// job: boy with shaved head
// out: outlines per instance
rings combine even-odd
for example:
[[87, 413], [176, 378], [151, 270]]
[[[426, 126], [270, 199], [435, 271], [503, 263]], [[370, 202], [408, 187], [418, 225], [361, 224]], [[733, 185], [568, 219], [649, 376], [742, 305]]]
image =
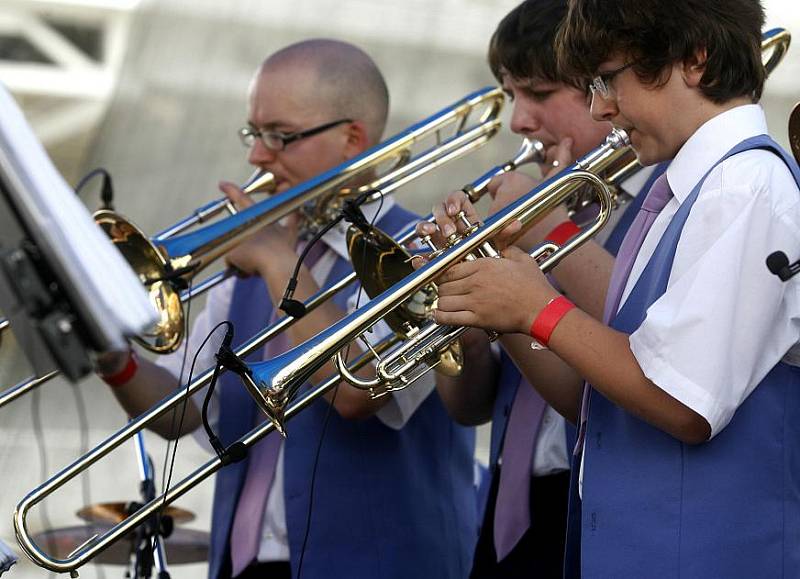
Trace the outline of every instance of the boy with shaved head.
[[[404, 578], [415, 576], [457, 579], [466, 576], [476, 533], [476, 509], [472, 474], [474, 431], [452, 423], [430, 381], [377, 400], [344, 383], [293, 418], [285, 442], [274, 432], [252, 448], [246, 461], [225, 467], [218, 474], [213, 508], [210, 578], [261, 578], [301, 577]], [[334, 40], [318, 39], [294, 44], [275, 53], [261, 64], [250, 86], [247, 125], [238, 134], [248, 150], [249, 164], [274, 173], [279, 192], [286, 190], [359, 155], [382, 139], [388, 108], [388, 92], [382, 76], [371, 58], [355, 46]], [[273, 305], [279, 301], [301, 250], [300, 215], [292, 215], [280, 224], [266, 226], [229, 254], [226, 261], [250, 277], [232, 281], [214, 290], [193, 328], [190, 355], [217, 322], [232, 319], [239, 344], [274, 321]], [[129, 365], [128, 355], [103, 369], [119, 400], [131, 415], [137, 415], [174, 388], [182, 357], [180, 352], [154, 365], [143, 362], [123, 381], [115, 377]], [[303, 300], [350, 273], [343, 226], [332, 229], [313, 247], [301, 269], [295, 295]], [[225, 445], [233, 442], [265, 419], [236, 377], [222, 377], [210, 414]], [[253, 361], [268, 358], [317, 334], [357, 306], [357, 292], [352, 288], [314, 310], [251, 357]], [[417, 219], [389, 199], [363, 207], [366, 217], [393, 235]], [[239, 207], [251, 203], [234, 184], [223, 182], [221, 188]], [[199, 427], [198, 409], [192, 404], [187, 413], [188, 431]], [[335, 372], [330, 363], [312, 376], [316, 384]], [[213, 365], [213, 346], [201, 354], [200, 367]], [[169, 423], [157, 424], [160, 434], [171, 436]]]

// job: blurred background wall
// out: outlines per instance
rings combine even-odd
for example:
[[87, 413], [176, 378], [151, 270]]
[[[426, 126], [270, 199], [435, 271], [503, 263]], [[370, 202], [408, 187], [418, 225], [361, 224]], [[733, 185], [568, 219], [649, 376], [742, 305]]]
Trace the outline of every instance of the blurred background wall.
[[[251, 172], [235, 132], [245, 121], [245, 94], [251, 74], [264, 56], [291, 42], [322, 35], [357, 43], [372, 55], [386, 75], [392, 98], [389, 136], [493, 80], [485, 63], [485, 47], [498, 20], [516, 4], [516, 0], [225, 0], [3, 0], [0, 10], [0, 80], [13, 92], [59, 169], [72, 185], [91, 168], [103, 166], [113, 175], [117, 208], [149, 232], [157, 231], [218, 194], [216, 184], [221, 178], [242, 181]], [[123, 425], [126, 419], [103, 384], [89, 378], [76, 387], [57, 380], [0, 411], [0, 539], [15, 545], [11, 520], [13, 507], [28, 490]], [[74, 512], [88, 502], [137, 499], [138, 485], [132, 444], [120, 448], [82, 480], [58, 493], [33, 515], [30, 526], [34, 529], [82, 524]], [[504, 133], [482, 150], [439, 171], [400, 193], [410, 207], [424, 213], [437, 198], [471, 180], [479, 171], [513, 155], [519, 139]], [[773, 134], [786, 145], [788, 113], [800, 96], [800, 61], [796, 47], [768, 82], [763, 102]], [[0, 384], [10, 385], [30, 373], [25, 360], [7, 331], [0, 349]], [[784, 26], [800, 38], [800, 13], [793, 0], [765, 1], [770, 26]], [[189, 528], [208, 529], [211, 481], [182, 498], [179, 504], [199, 515]], [[178, 445], [175, 481], [209, 457], [188, 437]], [[124, 568], [88, 565], [81, 570], [82, 577], [123, 576]], [[149, 434], [146, 440], [159, 472], [164, 463], [165, 443]], [[24, 560], [10, 573], [14, 578], [40, 577], [48, 574]], [[203, 563], [171, 568], [174, 578], [204, 576]], [[88, 187], [83, 196], [90, 209], [98, 206], [97, 187]], [[81, 401], [87, 409], [87, 424], [78, 420]]]

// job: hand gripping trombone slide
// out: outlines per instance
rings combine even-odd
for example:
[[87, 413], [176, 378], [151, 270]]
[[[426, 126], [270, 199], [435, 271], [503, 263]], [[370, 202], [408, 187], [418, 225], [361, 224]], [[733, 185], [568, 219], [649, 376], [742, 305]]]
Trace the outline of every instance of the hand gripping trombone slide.
[[[53, 572], [77, 574], [77, 569], [146, 520], [166, 504], [170, 504], [218, 471], [223, 465], [219, 458], [214, 457], [171, 488], [169, 492], [154, 499], [113, 528], [78, 548], [67, 559], [55, 559], [43, 551], [33, 540], [27, 528], [27, 515], [34, 506], [63, 486], [163, 415], [209, 384], [214, 369], [207, 369], [187, 386], [177, 391], [129, 423], [123, 428], [26, 495], [14, 511], [14, 525], [18, 542], [25, 553], [34, 563]], [[540, 142], [526, 140], [512, 159], [495, 167], [466, 187], [472, 201], [478, 201], [486, 192], [486, 186], [491, 177], [515, 169], [524, 164], [543, 161], [543, 148]], [[237, 356], [246, 357], [293, 324], [297, 319], [287, 315], [260, 332], [236, 350]], [[323, 395], [341, 380], [337, 374], [306, 393], [286, 410], [285, 419], [289, 419]], [[304, 303], [306, 310], [310, 312], [356, 280], [356, 273], [352, 272], [339, 281], [317, 293]], [[267, 422], [251, 431], [239, 440], [248, 448], [260, 440], [275, 428], [273, 422]], [[377, 354], [398, 343], [396, 336], [391, 336], [373, 347]], [[403, 244], [416, 237], [413, 225], [398, 237], [397, 242]], [[370, 361], [370, 355], [363, 355], [350, 364], [350, 371], [354, 371]]]

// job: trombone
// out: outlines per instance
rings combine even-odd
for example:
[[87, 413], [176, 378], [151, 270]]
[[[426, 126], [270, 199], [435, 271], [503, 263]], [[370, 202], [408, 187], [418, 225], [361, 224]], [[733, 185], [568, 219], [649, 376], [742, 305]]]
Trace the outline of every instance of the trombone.
[[[500, 128], [498, 117], [504, 102], [504, 96], [500, 88], [486, 87], [468, 95], [455, 103], [356, 157], [306, 182], [238, 212], [225, 197], [201, 207], [187, 217], [150, 238], [133, 223], [112, 211], [102, 210], [95, 213], [95, 220], [107, 233], [145, 285], [160, 318], [153, 330], [134, 339], [143, 347], [157, 353], [170, 353], [180, 345], [185, 331], [183, 303], [204, 293], [228, 277], [232, 271], [226, 270], [181, 290], [194, 275], [259, 227], [276, 221], [298, 209], [303, 210], [311, 227], [319, 227], [335, 216], [345, 198], [364, 194], [369, 201], [391, 193], [412, 180], [445, 163], [483, 146]], [[0, 393], [0, 408], [58, 375], [56, 370], [45, 375], [26, 379]], [[274, 177], [269, 172], [255, 172], [243, 187], [245, 193], [274, 191]], [[371, 173], [388, 163], [392, 165], [386, 174], [360, 187], [347, 186], [355, 179]], [[195, 225], [203, 223], [224, 210], [231, 214], [228, 218], [191, 233], [183, 233]], [[411, 147], [430, 137], [434, 137], [435, 143], [412, 159]], [[535, 159], [526, 157], [519, 164]]]
[[[259, 227], [275, 222], [296, 211], [302, 210], [309, 229], [319, 228], [336, 216], [345, 199], [359, 195], [367, 201], [377, 199], [435, 168], [484, 145], [500, 128], [498, 116], [504, 102], [503, 90], [486, 86], [350, 160], [297, 186], [268, 198], [222, 220], [189, 233], [176, 234], [186, 229], [182, 223], [150, 239], [124, 217], [109, 211], [95, 213], [95, 219], [121, 251], [147, 288], [152, 302], [160, 315], [160, 320], [151, 331], [134, 339], [144, 347], [158, 353], [172, 352], [179, 346], [184, 336], [185, 322], [179, 292], [201, 270], [226, 253]], [[412, 159], [411, 147], [430, 137], [435, 138], [435, 144]], [[359, 187], [353, 185], [355, 180], [365, 180], [388, 165], [388, 172]], [[203, 282], [203, 288], [208, 289], [223, 279], [225, 275]], [[445, 129], [454, 131], [449, 137], [445, 133]]]
[[[20, 546], [35, 564], [55, 572], [70, 572], [75, 576], [78, 568], [144, 521], [164, 505], [174, 501], [224, 466], [218, 457], [214, 457], [174, 486], [165, 494], [151, 501], [116, 526], [82, 546], [66, 559], [56, 559], [44, 553], [34, 541], [27, 529], [27, 515], [33, 507], [135, 434], [208, 384], [214, 369], [208, 369], [185, 388], [166, 398], [24, 497], [14, 511], [15, 532]], [[563, 248], [572, 251], [600, 228], [610, 212], [611, 202], [607, 189], [601, 180], [582, 168], [569, 175], [564, 172], [545, 183], [519, 202], [493, 217], [481, 229], [483, 240], [474, 235], [466, 238], [435, 261], [412, 275], [409, 283], [404, 282], [405, 292], [396, 286], [386, 291], [397, 303], [387, 307], [385, 295], [381, 295], [335, 325], [325, 333], [336, 332], [336, 342], [343, 341], [342, 323], [354, 328], [354, 317], [360, 317], [363, 326], [365, 317], [373, 323], [379, 319], [378, 310], [388, 311], [404, 302], [416, 288], [426, 285], [439, 274], [430, 270], [432, 263], [442, 264], [436, 268], [445, 268], [481, 245], [509, 222], [501, 222], [504, 213], [511, 220], [519, 218], [529, 222], [542, 214], [535, 206], [539, 205], [545, 210], [552, 207], [574, 191], [574, 187], [588, 182], [598, 188], [602, 206], [601, 219], [582, 239], [571, 242]], [[280, 416], [257, 427], [239, 440], [248, 448], [323, 395], [342, 379], [338, 373], [289, 404], [289, 395], [285, 397], [287, 408], [281, 410]], [[291, 324], [294, 319], [288, 316], [258, 334], [236, 351], [237, 355], [244, 357], [257, 350], [268, 340]], [[319, 369], [335, 352], [327, 353], [331, 348], [319, 349], [316, 338], [291, 351], [301, 359], [314, 357], [313, 364]], [[380, 354], [400, 343], [398, 335], [390, 335], [347, 367], [351, 373], [368, 362], [374, 354]], [[325, 301], [330, 293], [338, 291], [356, 279], [356, 273], [352, 273], [327, 289], [318, 292], [305, 305], [310, 309]], [[480, 186], [470, 195], [475, 201], [482, 194], [491, 175], [487, 174], [473, 183]], [[536, 155], [536, 146], [524, 145], [517, 158]], [[612, 152], [606, 148], [606, 154], [584, 158], [601, 165]], [[516, 165], [513, 160], [495, 168], [494, 173], [512, 170]], [[398, 238], [401, 243], [414, 237], [415, 231], [413, 226]], [[545, 267], [553, 267], [563, 255], [551, 255]], [[292, 382], [301, 381], [299, 373]], [[519, 204], [527, 199], [525, 207]]]

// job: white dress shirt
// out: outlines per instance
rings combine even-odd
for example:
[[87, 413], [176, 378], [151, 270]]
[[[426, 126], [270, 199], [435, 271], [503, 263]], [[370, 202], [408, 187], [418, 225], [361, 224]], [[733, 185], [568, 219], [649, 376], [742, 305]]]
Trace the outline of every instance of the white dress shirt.
[[[188, 367], [199, 346], [216, 324], [228, 318], [236, 279], [229, 279], [210, 291], [205, 307], [197, 316], [185, 345], [175, 353], [158, 358], [157, 363], [176, 376], [180, 375], [184, 349], [188, 346], [187, 366], [183, 373], [183, 380], [187, 378]], [[289, 553], [284, 496], [284, 479], [283, 475], [284, 449], [282, 444], [273, 481], [267, 501], [261, 543], [257, 559], [261, 561], [284, 561], [289, 559]], [[432, 373], [428, 373], [411, 387], [391, 394], [389, 401], [376, 413], [376, 417], [388, 427], [398, 430], [402, 428], [422, 402], [429, 396], [435, 386]], [[339, 256], [349, 260], [346, 243], [347, 223], [341, 223], [324, 235], [320, 242], [325, 244], [328, 248], [311, 270], [311, 275], [321, 288]], [[214, 357], [224, 334], [224, 329], [219, 329], [197, 358], [195, 375], [216, 364]], [[383, 206], [376, 202], [362, 207], [363, 212], [368, 221], [372, 221], [379, 209], [383, 215], [395, 204], [391, 196], [383, 200]], [[209, 407], [208, 419], [213, 430], [218, 431], [219, 411], [219, 389], [216, 389]], [[348, 313], [365, 304], [369, 299], [365, 293], [353, 292], [348, 301]], [[369, 336], [371, 342], [376, 342], [389, 334], [391, 330], [384, 322], [379, 322]], [[199, 444], [213, 453], [204, 429], [198, 428], [194, 434]]]
[[[566, 439], [566, 420], [558, 412], [548, 405], [545, 410], [540, 427], [532, 463], [532, 470], [533, 476], [543, 476], [569, 470], [572, 450], [567, 448]], [[651, 166], [642, 169], [621, 184], [621, 188], [631, 198], [635, 198], [646, 183], [655, 168]], [[616, 210], [612, 212], [609, 222], [594, 239], [602, 245], [606, 240], [628, 206], [623, 204]]]
[[[766, 256], [777, 250], [785, 251], [793, 262], [800, 251], [800, 197], [797, 186], [784, 162], [770, 151], [752, 150], [727, 159], [710, 172], [689, 215], [679, 240], [666, 292], [648, 309], [645, 321], [630, 337], [631, 349], [646, 376], [666, 392], [705, 418], [716, 436], [728, 423], [739, 406], [773, 367], [782, 360], [797, 366], [800, 359], [800, 287], [798, 279], [782, 283], [765, 265]], [[623, 304], [674, 215], [703, 175], [731, 148], [748, 137], [768, 133], [763, 111], [758, 105], [746, 105], [728, 111], [704, 123], [683, 146], [667, 170], [667, 179], [674, 195], [653, 224], [636, 259], [623, 296]]]

